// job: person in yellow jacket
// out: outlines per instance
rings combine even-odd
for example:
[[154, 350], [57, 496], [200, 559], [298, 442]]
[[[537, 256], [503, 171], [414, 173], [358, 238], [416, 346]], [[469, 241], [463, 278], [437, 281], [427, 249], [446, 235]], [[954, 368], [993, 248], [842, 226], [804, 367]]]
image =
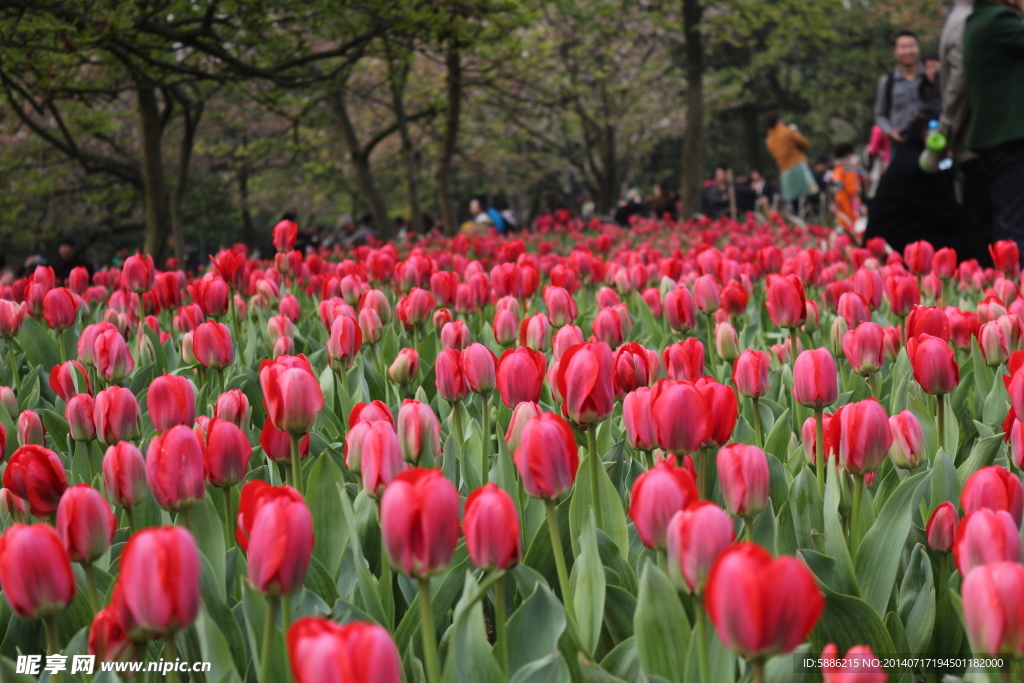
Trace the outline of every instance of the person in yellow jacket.
[[817, 194], [819, 189], [809, 165], [806, 153], [810, 146], [809, 141], [796, 130], [786, 125], [777, 111], [771, 111], [766, 114], [765, 119], [769, 130], [766, 142], [766, 146], [775, 159], [780, 170], [781, 199], [785, 202], [795, 202], [804, 197]]

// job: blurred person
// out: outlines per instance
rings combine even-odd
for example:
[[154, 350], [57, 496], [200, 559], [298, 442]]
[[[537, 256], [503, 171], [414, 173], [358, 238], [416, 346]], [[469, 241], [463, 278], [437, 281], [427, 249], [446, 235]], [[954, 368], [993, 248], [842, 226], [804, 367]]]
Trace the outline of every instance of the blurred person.
[[809, 141], [794, 127], [788, 126], [777, 111], [769, 111], [764, 117], [769, 130], [765, 144], [779, 166], [780, 172], [781, 198], [784, 202], [796, 205], [804, 198], [818, 194], [819, 188], [808, 162], [806, 153], [810, 146]]
[[484, 225], [494, 226], [500, 234], [504, 234], [508, 229], [500, 212], [489, 206], [486, 197], [480, 196], [471, 199], [469, 209], [474, 221], [479, 224]]
[[990, 195], [993, 214], [992, 241], [1010, 239], [1016, 241], [1024, 254], [1024, 22], [1020, 16], [1024, 11], [1024, 0], [975, 0], [973, 13], [967, 18], [963, 39], [964, 73], [970, 97], [972, 117], [967, 147], [979, 156], [990, 177]]
[[634, 216], [639, 217], [645, 217], [649, 212], [649, 208], [642, 198], [639, 188], [633, 187], [626, 192], [623, 198], [619, 200], [618, 204], [614, 212], [613, 217], [616, 223], [624, 227], [629, 227]]
[[73, 237], [67, 236], [62, 239], [58, 248], [58, 256], [53, 262], [52, 266], [57, 283], [61, 284], [65, 283], [71, 272], [71, 270], [77, 267], [86, 267], [91, 279], [93, 272], [93, 265], [81, 258], [78, 253], [76, 241]]
[[854, 154], [854, 146], [849, 143], [840, 143], [834, 150], [835, 161], [832, 169], [830, 181], [833, 192], [836, 220], [839, 226], [851, 234], [854, 230], [859, 212], [860, 181], [857, 169], [857, 160]]
[[[976, 154], [967, 149], [971, 123], [971, 104], [964, 71], [963, 54], [963, 43], [966, 21], [974, 9], [973, 0], [955, 0], [942, 29], [939, 48], [942, 107], [938, 131], [947, 138], [947, 149], [954, 164], [956, 195], [962, 207], [963, 230], [966, 235], [975, 235], [977, 240], [984, 243], [991, 242], [992, 222], [992, 211], [989, 193], [990, 180], [987, 170]], [[983, 267], [991, 267], [991, 259], [987, 251], [978, 259]]]
[[932, 51], [925, 56], [923, 74], [919, 87], [918, 96], [923, 108], [939, 110], [942, 104], [941, 76], [940, 72], [941, 64], [938, 51]]
[[347, 233], [342, 242], [345, 248], [350, 249], [368, 244], [370, 239], [378, 239], [378, 232], [376, 226], [375, 219], [372, 213], [366, 211], [361, 218], [358, 226], [351, 222], [347, 227]]
[[717, 219], [729, 212], [730, 206], [728, 182], [728, 167], [723, 164], [716, 166], [714, 180], [706, 186], [702, 196], [702, 210], [704, 214], [713, 219]]
[[111, 266], [121, 268], [128, 257], [135, 253], [129, 245], [129, 244], [123, 241], [120, 241], [115, 244], [113, 256], [111, 260]]
[[921, 83], [924, 78], [924, 67], [920, 60], [920, 47], [917, 35], [911, 31], [903, 30], [895, 36], [893, 53], [898, 65], [893, 70], [880, 78], [877, 89], [875, 107], [875, 123], [894, 143], [902, 143], [906, 138], [906, 129], [911, 118], [923, 106], [920, 97]]

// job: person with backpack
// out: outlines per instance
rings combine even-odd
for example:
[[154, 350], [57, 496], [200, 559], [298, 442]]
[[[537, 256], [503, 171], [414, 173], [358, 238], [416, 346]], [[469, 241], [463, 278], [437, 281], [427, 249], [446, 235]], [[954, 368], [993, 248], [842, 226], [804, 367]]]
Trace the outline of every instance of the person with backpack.
[[924, 68], [920, 61], [920, 48], [918, 39], [915, 33], [904, 30], [897, 34], [894, 41], [894, 55], [898, 65], [891, 71], [880, 78], [876, 95], [875, 110], [875, 124], [896, 144], [902, 143], [906, 138], [906, 129], [911, 119], [922, 107], [921, 94]]

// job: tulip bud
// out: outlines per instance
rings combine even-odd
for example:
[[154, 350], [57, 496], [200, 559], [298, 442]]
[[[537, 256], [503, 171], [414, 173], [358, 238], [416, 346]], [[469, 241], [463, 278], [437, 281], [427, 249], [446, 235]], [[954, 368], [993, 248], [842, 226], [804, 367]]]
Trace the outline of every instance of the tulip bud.
[[925, 460], [925, 445], [921, 426], [916, 416], [910, 410], [905, 410], [900, 413], [889, 418], [889, 423], [893, 438], [890, 454], [893, 464], [897, 467], [904, 469], [913, 470]]
[[399, 411], [397, 425], [398, 439], [401, 445], [402, 454], [405, 461], [415, 465], [426, 455], [435, 460], [439, 457], [441, 450], [440, 438], [441, 426], [437, 416], [429, 405], [410, 399], [406, 399]]
[[139, 644], [129, 638], [123, 626], [117, 617], [112, 604], [96, 613], [89, 628], [88, 645], [88, 653], [98, 658], [100, 662], [131, 662], [139, 659]]
[[641, 387], [626, 395], [623, 401], [623, 422], [628, 442], [635, 450], [650, 452], [657, 446], [651, 414], [651, 390], [645, 387]]
[[560, 328], [573, 322], [577, 314], [577, 306], [575, 301], [566, 289], [556, 286], [544, 287], [543, 298], [548, 311], [548, 318], [554, 327]]
[[384, 547], [391, 562], [405, 575], [415, 578], [425, 578], [446, 569], [457, 544], [459, 533], [459, 496], [454, 486], [440, 471], [415, 468], [398, 475], [385, 490], [381, 503], [381, 530]]
[[48, 291], [45, 295], [43, 301], [43, 317], [49, 327], [56, 330], [64, 330], [75, 324], [78, 305], [74, 294], [68, 288], [56, 288]]
[[793, 395], [800, 405], [818, 410], [833, 404], [838, 396], [838, 374], [833, 356], [826, 348], [820, 348], [801, 352], [794, 365], [794, 382]]
[[52, 390], [66, 403], [74, 396], [81, 393], [92, 394], [92, 387], [84, 367], [76, 361], [69, 361], [53, 366], [49, 378], [49, 384]]
[[222, 369], [229, 366], [234, 360], [235, 351], [230, 331], [226, 325], [213, 321], [207, 321], [197, 327], [193, 333], [192, 348], [195, 357], [200, 364], [209, 369]]
[[844, 657], [839, 657], [837, 648], [834, 643], [830, 643], [822, 650], [822, 657], [825, 664], [822, 668], [823, 683], [884, 683], [888, 680], [886, 671], [881, 667], [881, 661], [867, 645], [856, 645], [848, 649]]
[[39, 518], [48, 518], [56, 508], [59, 500], [67, 488], [67, 481], [62, 462], [57, 454], [39, 445], [31, 444], [20, 448], [13, 453], [3, 474], [3, 486], [19, 497], [28, 501], [32, 515]]
[[120, 562], [120, 575], [112, 602], [119, 621], [126, 627], [129, 637], [138, 640], [168, 636], [186, 628], [198, 617], [201, 603], [199, 551], [192, 534], [187, 530], [176, 525], [143, 529], [131, 536], [121, 555]]
[[570, 347], [584, 342], [583, 334], [581, 329], [574, 325], [566, 325], [560, 329], [555, 334], [552, 341], [552, 345], [554, 360], [559, 360]]
[[18, 335], [23, 324], [24, 318], [28, 311], [28, 306], [25, 302], [19, 303], [5, 299], [0, 299], [0, 337], [11, 339]]
[[[650, 398], [652, 419], [656, 441], [661, 448], [670, 453], [694, 453], [711, 439], [713, 426], [707, 405], [701, 393], [692, 383], [667, 379], [663, 379], [654, 384]], [[680, 420], [679, 415], [687, 415], [687, 420]]]
[[268, 416], [278, 430], [295, 435], [303, 435], [311, 429], [318, 414], [324, 408], [324, 400], [317, 376], [313, 372], [308, 360], [304, 355], [292, 356], [283, 355], [273, 361], [264, 360], [260, 367], [260, 383]]
[[531, 348], [536, 351], [544, 352], [550, 347], [552, 335], [552, 326], [547, 317], [542, 313], [538, 313], [523, 319], [520, 328], [520, 345]]
[[516, 343], [517, 333], [519, 326], [518, 319], [512, 311], [499, 309], [495, 311], [492, 326], [495, 338], [498, 344], [505, 347], [511, 346]]
[[79, 484], [66, 490], [57, 508], [56, 525], [58, 533], [71, 561], [89, 564], [100, 558], [111, 545], [117, 525], [109, 504], [99, 492], [87, 484]]
[[383, 324], [376, 310], [369, 308], [362, 308], [359, 313], [359, 325], [363, 340], [371, 345], [380, 342], [383, 336]]
[[510, 496], [491, 482], [471, 492], [466, 500], [463, 521], [463, 528], [470, 557], [474, 565], [485, 570], [508, 569], [519, 563], [521, 557], [520, 524], [516, 508]]
[[94, 414], [97, 438], [107, 446], [123, 440], [132, 440], [138, 437], [140, 412], [138, 403], [133, 393], [128, 389], [115, 385], [97, 393], [94, 408]]
[[214, 418], [206, 428], [204, 455], [207, 479], [211, 485], [224, 488], [237, 484], [245, 475], [252, 452], [252, 448], [247, 437], [237, 425], [230, 421]]
[[639, 476], [633, 484], [629, 514], [644, 545], [655, 550], [664, 550], [666, 546], [666, 535], [669, 522], [675, 514], [699, 499], [696, 483], [690, 473], [683, 469], [678, 469], [669, 461], [662, 462]]
[[730, 323], [724, 322], [715, 326], [715, 344], [717, 356], [730, 363], [734, 362], [739, 356], [741, 351], [737, 331]]
[[380, 420], [385, 420], [394, 427], [395, 421], [394, 417], [389, 407], [383, 401], [375, 400], [367, 404], [362, 402], [356, 403], [350, 412], [348, 423], [350, 428], [361, 422], [374, 422]]
[[382, 420], [369, 423], [361, 423], [351, 429], [346, 442], [346, 465], [353, 471], [359, 471], [367, 493], [373, 497], [379, 497], [385, 489], [399, 473], [406, 469], [401, 446], [393, 426], [388, 422]]
[[864, 377], [872, 375], [882, 368], [884, 361], [884, 330], [874, 322], [863, 322], [856, 328], [846, 333], [843, 340], [843, 352], [855, 374]]
[[86, 392], [72, 397], [65, 408], [65, 417], [68, 423], [70, 437], [77, 442], [88, 443], [96, 437], [96, 431], [94, 419], [94, 399]]
[[734, 385], [741, 396], [753, 398], [758, 398], [766, 394], [769, 388], [769, 381], [770, 359], [765, 351], [747, 350], [742, 352], [735, 362], [732, 376]]
[[514, 461], [519, 471], [524, 488], [529, 495], [548, 500], [556, 500], [569, 491], [574, 483], [579, 462], [577, 443], [570, 427], [560, 416], [550, 413], [545, 413], [528, 421], [521, 433], [520, 444], [514, 454]]
[[257, 590], [271, 596], [289, 595], [303, 585], [311, 558], [314, 542], [313, 519], [306, 502], [289, 497], [277, 496], [265, 498], [256, 509], [251, 526], [248, 530], [247, 571], [248, 579]]
[[120, 332], [115, 329], [108, 329], [96, 335], [93, 347], [93, 356], [97, 372], [100, 378], [111, 384], [115, 384], [121, 381], [134, 370], [134, 361]]
[[733, 444], [721, 449], [717, 455], [717, 470], [719, 482], [727, 509], [734, 515], [751, 520], [767, 507], [769, 500], [769, 479], [768, 462], [764, 451], [756, 447], [742, 444]]
[[982, 468], [971, 475], [964, 484], [960, 499], [961, 507], [965, 516], [977, 510], [985, 508], [1008, 511], [1016, 524], [1020, 526], [1024, 512], [1024, 486], [1019, 478], [1000, 466], [990, 466]]
[[496, 384], [506, 406], [512, 408], [524, 401], [539, 402], [547, 365], [545, 355], [525, 347], [505, 350], [499, 359], [496, 371]]
[[484, 345], [477, 343], [472, 343], [461, 353], [461, 363], [467, 385], [470, 391], [479, 394], [488, 394], [496, 388], [496, 375], [497, 357]]
[[18, 442], [20, 446], [25, 446], [31, 444], [35, 444], [41, 446], [45, 445], [45, 431], [40, 417], [35, 411], [29, 410], [25, 410], [19, 416], [17, 422], [17, 432]]
[[1011, 351], [1009, 341], [1003, 327], [997, 321], [990, 321], [980, 326], [978, 337], [980, 353], [987, 366], [995, 368], [1007, 362]]
[[718, 556], [730, 546], [735, 539], [733, 520], [719, 506], [707, 501], [696, 503], [674, 514], [668, 524], [666, 532], [668, 567], [669, 575], [679, 590], [692, 594], [701, 594], [709, 574]]
[[711, 430], [708, 436], [707, 446], [716, 447], [724, 445], [730, 440], [738, 418], [738, 400], [732, 388], [720, 383], [709, 377], [701, 377], [694, 383], [703, 398], [708, 409]]
[[902, 347], [902, 333], [900, 327], [889, 326], [884, 327], [883, 350], [886, 359], [893, 363], [898, 359], [899, 353]]
[[806, 301], [803, 283], [799, 277], [795, 275], [774, 277], [768, 287], [766, 299], [766, 306], [773, 323], [779, 328], [794, 328], [803, 325], [806, 319]]
[[980, 567], [966, 576], [961, 587], [965, 626], [970, 642], [977, 650], [1006, 655], [1013, 657], [1024, 653], [1024, 621], [1022, 617], [1021, 605], [1024, 600], [1024, 567], [1016, 562], [999, 562]]
[[930, 549], [937, 552], [951, 552], [959, 520], [955, 506], [947, 501], [938, 505], [927, 522], [926, 531], [927, 542]]
[[138, 448], [129, 442], [123, 441], [108, 448], [103, 460], [102, 467], [104, 488], [112, 501], [117, 507], [131, 508], [142, 502], [148, 494], [148, 486], [146, 480], [146, 462]]
[[817, 304], [813, 301], [808, 300], [806, 303], [806, 321], [800, 329], [806, 333], [811, 334], [819, 330], [821, 326], [820, 321], [820, 312]]
[[669, 291], [664, 295], [663, 308], [671, 329], [678, 333], [684, 334], [688, 332], [694, 327], [696, 319], [696, 305], [689, 291], [683, 287]]
[[441, 351], [438, 355], [434, 365], [435, 377], [435, 382], [438, 392], [438, 396], [443, 400], [454, 403], [465, 398], [469, 392], [464, 371], [462, 365], [462, 357], [460, 352], [455, 349], [448, 348]]
[[190, 428], [183, 425], [178, 425], [153, 438], [148, 449], [146, 460], [146, 479], [155, 500], [160, 507], [172, 511], [187, 510], [199, 504], [205, 496], [205, 468], [202, 444]]
[[326, 619], [304, 617], [292, 624], [287, 635], [288, 660], [296, 683], [319, 683], [326, 680], [345, 681], [349, 683], [399, 683], [402, 679], [402, 665], [397, 648], [386, 629], [373, 623], [354, 621], [342, 625]]
[[682, 342], [668, 345], [662, 353], [662, 357], [668, 377], [675, 380], [684, 380], [693, 381], [705, 374], [704, 369], [705, 350], [703, 344], [695, 338], [691, 337]]
[[1003, 561], [1021, 562], [1021, 541], [1018, 529], [1011, 515], [1004, 510], [995, 510], [984, 508], [966, 514], [957, 526], [952, 549], [954, 562], [961, 576], [966, 576], [976, 567]]
[[[267, 456], [272, 461], [290, 464], [290, 435], [277, 429], [269, 417], [264, 424], [260, 436], [260, 444]], [[309, 453], [309, 435], [305, 434], [299, 443], [300, 458], [305, 459]]]
[[337, 371], [342, 371], [350, 368], [361, 347], [363, 334], [359, 325], [351, 318], [347, 316], [339, 316], [334, 319], [331, 329], [331, 333], [327, 345], [331, 367]]
[[147, 401], [150, 417], [156, 430], [163, 433], [175, 425], [192, 426], [195, 421], [196, 408], [195, 388], [186, 377], [166, 373], [151, 382], [147, 395]]
[[526, 401], [517, 405], [513, 411], [510, 421], [509, 427], [504, 438], [507, 446], [510, 453], [514, 454], [518, 449], [520, 445], [523, 430], [530, 419], [534, 417], [539, 417], [543, 412], [537, 404], [533, 402]]
[[76, 592], [76, 582], [68, 556], [56, 531], [47, 524], [40, 523], [32, 525], [14, 524], [0, 538], [0, 586], [13, 612], [23, 619], [29, 620], [55, 617], [70, 605]]
[[560, 360], [556, 381], [559, 394], [563, 396], [562, 413], [576, 425], [595, 425], [609, 417], [614, 407], [614, 393], [612, 373], [612, 353], [607, 344], [600, 342], [592, 342], [574, 346], [567, 350]]
[[412, 348], [402, 348], [388, 370], [389, 377], [397, 384], [404, 386], [413, 382], [417, 377], [419, 365], [419, 355], [417, 350]]
[[19, 411], [17, 399], [12, 389], [6, 386], [0, 386], [0, 405], [4, 406], [10, 416], [13, 417], [19, 414]]
[[217, 400], [214, 409], [214, 417], [234, 423], [241, 429], [246, 429], [250, 423], [251, 410], [249, 399], [241, 389], [232, 389], [220, 395]]

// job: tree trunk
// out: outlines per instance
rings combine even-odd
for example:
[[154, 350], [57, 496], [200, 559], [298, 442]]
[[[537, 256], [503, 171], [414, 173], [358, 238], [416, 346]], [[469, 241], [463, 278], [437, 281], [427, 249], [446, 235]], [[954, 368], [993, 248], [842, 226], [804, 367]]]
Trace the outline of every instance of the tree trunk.
[[619, 195], [615, 129], [611, 124], [605, 124], [601, 148], [602, 166], [601, 173], [598, 179], [600, 190], [595, 200], [595, 208], [599, 214], [609, 214], [615, 205]]
[[445, 127], [443, 132], [437, 172], [437, 198], [446, 235], [455, 235], [458, 229], [456, 214], [451, 193], [451, 168], [456, 146], [461, 111], [462, 81], [461, 54], [454, 37], [449, 45], [446, 57], [446, 94], [447, 98]]
[[365, 150], [359, 142], [345, 103], [343, 89], [339, 89], [329, 95], [330, 105], [336, 117], [344, 146], [354, 169], [359, 188], [370, 207], [380, 239], [386, 241], [392, 239], [394, 235], [393, 228], [383, 201], [376, 187], [369, 161], [369, 152]]
[[682, 164], [682, 183], [680, 196], [681, 206], [681, 217], [686, 217], [701, 210], [703, 151], [704, 103], [702, 78], [704, 69], [704, 60], [701, 31], [702, 8], [699, 0], [683, 0], [683, 13], [686, 50], [687, 102], [686, 127], [683, 143]]
[[[389, 83], [391, 88], [394, 112], [399, 128], [401, 138], [403, 158], [405, 165], [408, 197], [410, 212], [410, 224], [409, 229], [411, 234], [418, 234], [423, 232], [422, 213], [418, 197], [417, 164], [412, 138], [409, 129], [404, 100], [404, 91], [407, 80], [409, 68], [409, 61], [403, 57], [393, 57], [388, 46]], [[402, 59], [401, 65], [396, 65], [395, 59]]]
[[761, 143], [758, 130], [758, 118], [756, 108], [752, 105], [747, 105], [742, 108], [741, 112], [748, 170], [756, 169], [762, 171], [760, 159]]
[[144, 252], [153, 255], [155, 260], [159, 260], [164, 248], [166, 237], [169, 231], [168, 195], [163, 171], [161, 141], [162, 135], [159, 110], [155, 90], [152, 86], [143, 84], [136, 89], [142, 142], [141, 149], [141, 162], [144, 190], [145, 215]]
[[248, 182], [249, 180], [249, 172], [245, 167], [241, 167], [238, 171], [237, 176], [239, 195], [240, 212], [242, 224], [241, 238], [244, 243], [248, 245], [253, 245], [255, 238], [255, 233], [250, 206]]
[[204, 106], [203, 102], [184, 101], [183, 106], [183, 130], [179, 148], [179, 156], [176, 183], [170, 199], [171, 232], [174, 242], [174, 254], [179, 262], [179, 267], [184, 267], [184, 260], [185, 244], [183, 230], [182, 204], [187, 186], [191, 156], [193, 150], [196, 132]]

